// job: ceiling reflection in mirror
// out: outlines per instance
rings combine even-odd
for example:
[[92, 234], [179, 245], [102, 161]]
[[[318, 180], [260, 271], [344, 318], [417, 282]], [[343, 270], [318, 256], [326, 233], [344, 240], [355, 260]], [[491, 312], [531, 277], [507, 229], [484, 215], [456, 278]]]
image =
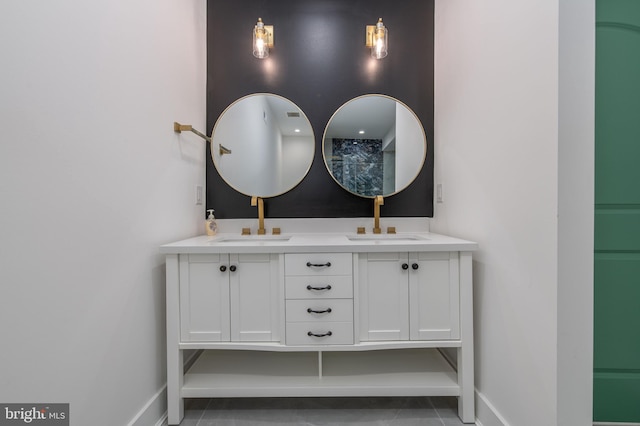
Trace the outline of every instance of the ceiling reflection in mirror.
[[217, 120], [212, 133], [211, 154], [215, 168], [226, 183], [240, 193], [251, 196], [272, 197], [280, 195], [290, 190], [300, 183], [310, 169], [314, 154], [314, 136], [311, 124], [301, 109], [288, 99], [272, 94], [253, 94], [239, 99], [226, 108]]
[[425, 133], [421, 123], [413, 111], [400, 101], [384, 95], [365, 95], [350, 100], [338, 109], [331, 118], [325, 130], [323, 141], [323, 156], [327, 169], [336, 182], [349, 192], [363, 197], [390, 196], [403, 190], [415, 179], [422, 168], [426, 157], [427, 146]]

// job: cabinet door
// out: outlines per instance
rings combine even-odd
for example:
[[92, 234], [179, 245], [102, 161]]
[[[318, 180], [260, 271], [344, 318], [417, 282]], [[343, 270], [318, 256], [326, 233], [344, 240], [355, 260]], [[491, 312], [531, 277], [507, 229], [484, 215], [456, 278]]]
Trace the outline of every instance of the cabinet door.
[[228, 255], [212, 254], [213, 255], [192, 254], [188, 255], [180, 255], [180, 307], [181, 341], [189, 342], [229, 341], [230, 336], [229, 297], [229, 276], [228, 271], [220, 271], [221, 266], [228, 267]]
[[425, 340], [456, 339], [460, 338], [459, 325], [459, 261], [457, 252], [445, 252], [441, 253], [421, 252], [409, 254], [410, 328], [411, 340]]
[[408, 253], [360, 253], [359, 258], [359, 269], [360, 319], [360, 341], [398, 340], [409, 340], [409, 305], [408, 282], [409, 269], [403, 269], [402, 265], [408, 263]]
[[236, 270], [229, 272], [231, 301], [231, 341], [280, 341], [279, 323], [281, 304], [278, 288], [280, 279], [278, 254], [231, 254], [229, 263], [231, 268]]

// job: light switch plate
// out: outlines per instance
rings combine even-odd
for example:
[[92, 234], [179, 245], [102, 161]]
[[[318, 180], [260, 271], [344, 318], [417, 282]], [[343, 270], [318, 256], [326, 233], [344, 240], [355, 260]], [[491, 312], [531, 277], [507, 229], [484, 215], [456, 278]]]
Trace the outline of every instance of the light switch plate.
[[195, 204], [198, 205], [202, 205], [203, 203], [203, 186], [201, 185], [196, 185], [195, 188]]

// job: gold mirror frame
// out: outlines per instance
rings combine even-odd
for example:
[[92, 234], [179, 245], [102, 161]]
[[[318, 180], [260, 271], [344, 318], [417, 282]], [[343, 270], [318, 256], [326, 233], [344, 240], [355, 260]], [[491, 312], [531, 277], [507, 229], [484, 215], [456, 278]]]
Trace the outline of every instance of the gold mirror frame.
[[223, 180], [236, 191], [245, 195], [266, 198], [282, 195], [297, 186], [307, 175], [311, 167], [315, 153], [315, 138], [311, 124], [302, 110], [290, 100], [278, 95], [267, 93], [255, 93], [236, 100], [221, 113], [211, 133], [211, 155], [214, 166]]
[[[327, 170], [336, 183], [349, 192], [365, 198], [386, 197], [394, 195], [405, 189], [413, 182], [423, 168], [427, 153], [427, 141], [425, 131], [418, 117], [406, 104], [390, 96], [377, 94], [368, 94], [351, 99], [336, 110], [328, 122], [322, 138], [322, 147], [323, 159]], [[342, 157], [334, 153], [336, 139], [342, 141], [341, 151]], [[381, 175], [367, 181], [371, 171], [380, 171]], [[365, 144], [362, 148], [349, 148], [348, 144], [358, 145], [354, 140]], [[365, 162], [373, 157], [382, 159], [380, 164], [373, 160]], [[375, 152], [379, 143], [381, 152]], [[345, 183], [345, 173], [350, 175], [346, 178], [349, 182]], [[369, 185], [368, 189], [362, 189], [364, 185]], [[346, 154], [351, 164], [345, 160]], [[393, 172], [393, 185], [390, 181]], [[360, 154], [353, 151], [360, 149]], [[340, 162], [340, 167], [334, 162]]]

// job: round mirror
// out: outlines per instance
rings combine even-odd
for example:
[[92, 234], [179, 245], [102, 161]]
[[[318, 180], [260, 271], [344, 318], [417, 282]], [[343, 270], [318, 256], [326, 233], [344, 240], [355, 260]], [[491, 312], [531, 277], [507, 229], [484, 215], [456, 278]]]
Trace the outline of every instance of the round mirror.
[[246, 195], [266, 198], [283, 194], [298, 185], [307, 174], [312, 164], [314, 153], [314, 135], [310, 122], [299, 107], [287, 99], [273, 94], [252, 94], [239, 99], [225, 109], [218, 119], [212, 132], [211, 145], [211, 153], [214, 165], [223, 180], [237, 191]]
[[403, 190], [415, 179], [422, 168], [425, 160], [427, 147], [424, 129], [415, 113], [400, 101], [384, 95], [364, 95], [348, 101], [333, 114], [325, 130], [323, 141], [323, 156], [327, 169], [336, 182], [349, 192], [363, 197], [390, 196]]

